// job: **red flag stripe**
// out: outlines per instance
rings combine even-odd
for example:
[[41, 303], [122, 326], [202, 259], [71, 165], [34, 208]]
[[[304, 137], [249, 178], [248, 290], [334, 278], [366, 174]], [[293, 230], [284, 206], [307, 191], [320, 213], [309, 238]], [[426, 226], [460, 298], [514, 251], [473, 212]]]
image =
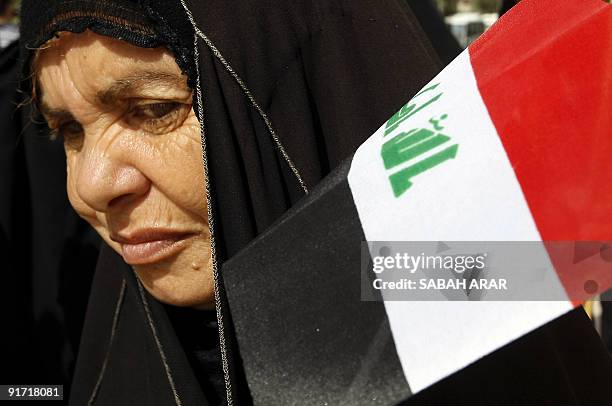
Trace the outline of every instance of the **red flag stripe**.
[[[480, 92], [510, 160], [543, 240], [612, 240], [612, 84], [612, 7], [599, 0], [523, 0], [512, 13], [503, 18], [470, 47], [470, 56]], [[589, 276], [556, 262], [562, 257], [567, 258], [568, 253], [550, 255], [570, 298], [577, 298]], [[592, 278], [609, 278], [610, 271], [599, 269], [592, 271]]]

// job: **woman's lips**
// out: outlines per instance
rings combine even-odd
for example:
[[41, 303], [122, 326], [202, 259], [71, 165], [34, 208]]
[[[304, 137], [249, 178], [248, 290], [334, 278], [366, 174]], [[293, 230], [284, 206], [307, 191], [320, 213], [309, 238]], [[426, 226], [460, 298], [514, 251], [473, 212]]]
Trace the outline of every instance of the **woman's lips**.
[[125, 261], [131, 265], [143, 265], [150, 264], [161, 261], [176, 254], [185, 247], [187, 239], [194, 234], [188, 233], [183, 233], [155, 230], [140, 230], [127, 236], [117, 235], [110, 238], [119, 243], [122, 251], [122, 255]]

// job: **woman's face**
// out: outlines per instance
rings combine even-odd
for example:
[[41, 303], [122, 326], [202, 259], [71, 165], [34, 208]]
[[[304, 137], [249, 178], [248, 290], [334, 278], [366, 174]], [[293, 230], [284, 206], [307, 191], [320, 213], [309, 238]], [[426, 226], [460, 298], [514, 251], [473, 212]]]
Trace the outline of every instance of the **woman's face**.
[[67, 188], [69, 200], [74, 208], [137, 273], [147, 290], [162, 302], [181, 306], [210, 307], [213, 300], [213, 279], [211, 269], [210, 240], [199, 124], [191, 104], [192, 94], [172, 55], [163, 48], [143, 49], [118, 40], [86, 32], [81, 34], [64, 33], [39, 54], [36, 65], [40, 105], [49, 126], [63, 139], [67, 158]]

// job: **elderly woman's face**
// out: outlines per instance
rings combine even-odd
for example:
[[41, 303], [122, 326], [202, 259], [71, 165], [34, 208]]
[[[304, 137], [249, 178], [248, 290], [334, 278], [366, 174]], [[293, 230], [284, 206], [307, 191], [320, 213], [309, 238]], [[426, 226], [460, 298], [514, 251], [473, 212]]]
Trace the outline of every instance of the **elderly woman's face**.
[[136, 271], [147, 290], [156, 298], [166, 303], [185, 306], [209, 307], [213, 299], [213, 281], [211, 269], [210, 242], [207, 215], [199, 124], [191, 104], [192, 94], [172, 55], [166, 49], [142, 49], [121, 41], [86, 32], [81, 34], [63, 34], [38, 56], [37, 67], [41, 108], [51, 128], [63, 137], [67, 160], [67, 191], [72, 206]]

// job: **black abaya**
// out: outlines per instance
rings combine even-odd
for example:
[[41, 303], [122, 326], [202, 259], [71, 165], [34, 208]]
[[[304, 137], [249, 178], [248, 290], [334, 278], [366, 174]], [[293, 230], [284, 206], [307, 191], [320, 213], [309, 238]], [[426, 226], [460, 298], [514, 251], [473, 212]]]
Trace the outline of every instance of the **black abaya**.
[[448, 65], [453, 60], [461, 53], [462, 49], [454, 36], [453, 36], [445, 22], [444, 19], [436, 5], [434, 0], [407, 0], [418, 21], [435, 49], [444, 65]]
[[[180, 67], [189, 74], [191, 85], [201, 84], [202, 105], [198, 106], [198, 95], [194, 95], [196, 113], [202, 113], [206, 155], [219, 264], [236, 254], [304, 196], [304, 188], [312, 188], [356, 148], [442, 68], [439, 59], [404, 0], [321, 0], [309, 2], [289, 2], [278, 0], [259, 0], [187, 2], [196, 24], [203, 32], [196, 49], [191, 48], [194, 40], [186, 28], [191, 26], [178, 1], [151, 1], [143, 2], [157, 34], [146, 38], [126, 38], [141, 46], [168, 45], [175, 53]], [[101, 256], [91, 296], [74, 383], [71, 404], [209, 404], [213, 396], [199, 385], [190, 361], [164, 307], [146, 293], [122, 258], [106, 246]], [[589, 360], [589, 373], [595, 371], [602, 377], [612, 377], [612, 363], [595, 341], [592, 328], [579, 311], [522, 339], [474, 366], [410, 400], [409, 404], [439, 404], [450, 397], [458, 404], [489, 404], [527, 398], [534, 389], [541, 391], [533, 395], [557, 405], [567, 400], [568, 393], [577, 401], [596, 398], [608, 389], [601, 381], [585, 383], [585, 360]], [[251, 401], [234, 342], [228, 305], [221, 299], [225, 345], [221, 352], [229, 359], [226, 385], [232, 404], [247, 404]], [[119, 35], [107, 26], [99, 23], [73, 22], [62, 27], [91, 28], [104, 35]], [[512, 385], [502, 381], [515, 374], [522, 375]], [[536, 375], [545, 377], [539, 381], [530, 378]], [[482, 380], [486, 385], [469, 384]], [[113, 3], [134, 3], [125, 0]]]
[[2, 352], [2, 383], [11, 384], [45, 382], [65, 385], [65, 393], [68, 393], [81, 333], [88, 295], [98, 254], [99, 236], [70, 208], [65, 189], [65, 157], [61, 143], [52, 143], [45, 135], [45, 127], [30, 121], [30, 105], [18, 106], [25, 100], [18, 90], [20, 61], [18, 41], [0, 52], [0, 121], [2, 128], [0, 135], [0, 235], [3, 287], [1, 311], [6, 333]]

